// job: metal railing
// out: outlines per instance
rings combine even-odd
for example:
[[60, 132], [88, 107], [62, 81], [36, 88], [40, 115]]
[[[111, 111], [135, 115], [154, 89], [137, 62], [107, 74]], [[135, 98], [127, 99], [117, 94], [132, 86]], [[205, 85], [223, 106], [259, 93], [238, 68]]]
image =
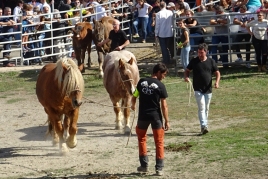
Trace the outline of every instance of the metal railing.
[[[53, 49], [58, 46], [54, 44], [54, 40], [58, 39], [62, 39], [68, 37], [68, 35], [58, 36], [53, 36], [53, 32], [57, 30], [63, 30], [67, 31], [72, 29], [76, 25], [66, 26], [67, 27], [52, 29], [52, 23], [57, 21], [62, 22], [66, 22], [78, 17], [69, 18], [56, 20], [53, 18], [55, 14], [71, 12], [70, 11], [51, 12], [51, 13], [36, 15], [35, 16], [36, 19], [39, 19], [40, 16], [49, 15], [49, 20], [45, 23], [50, 23], [50, 29], [46, 30], [38, 30], [40, 31], [35, 30], [22, 34], [22, 28], [26, 27], [31, 28], [37, 25], [44, 25], [44, 22], [34, 22], [33, 24], [23, 25], [20, 23], [15, 24], [20, 27], [20, 31], [16, 31], [9, 33], [1, 33], [1, 36], [12, 35], [19, 34], [21, 39], [25, 36], [29, 36], [30, 41], [26, 42], [22, 42], [21, 40], [14, 40], [6, 42], [0, 42], [1, 47], [2, 46], [5, 44], [12, 44], [11, 50], [3, 50], [3, 46], [0, 50], [1, 53], [5, 52], [9, 52], [19, 54], [18, 56], [14, 56], [9, 59], [6, 58], [0, 59], [0, 62], [7, 61], [15, 61], [16, 65], [20, 64], [21, 65], [26, 64], [30, 64], [29, 61], [36, 59], [42, 59], [59, 55], [66, 55], [74, 50], [70, 51], [69, 52], [66, 48], [65, 52], [55, 53]], [[89, 15], [83, 15], [81, 11], [87, 10], [92, 7], [87, 7], [85, 8], [75, 9], [75, 11], [79, 11], [79, 22], [82, 22], [84, 18], [90, 17], [92, 21], [92, 19], [102, 12], [95, 12]], [[107, 11], [106, 9], [105, 12], [109, 17], [111, 14], [111, 3], [115, 1], [110, 1], [106, 3], [100, 4], [101, 7], [105, 5], [109, 7]], [[128, 27], [123, 24], [128, 22], [129, 24], [130, 20], [124, 20], [120, 22], [121, 30], [128, 30], [131, 26]], [[23, 51], [23, 46], [26, 44], [35, 46], [34, 48], [27, 52]], [[38, 47], [34, 44], [41, 42], [48, 41], [50, 45], [43, 45], [43, 47]], [[44, 33], [50, 34], [50, 37], [46, 37], [43, 39], [38, 40], [38, 36]], [[50, 49], [51, 54], [47, 54], [41, 55], [40, 52], [41, 50], [45, 50]], [[128, 7], [122, 5], [116, 8], [117, 10], [123, 13], [124, 11], [123, 9]], [[10, 17], [8, 18], [12, 18], [16, 15], [11, 15], [9, 16], [1, 16], [1, 18]], [[13, 48], [15, 43], [17, 44], [20, 43], [20, 47]], [[64, 42], [65, 47], [68, 45], [72, 45], [72, 43], [68, 43]], [[22, 15], [19, 15], [19, 18], [22, 19]], [[96, 47], [93, 43], [92, 48]], [[126, 34], [129, 36], [132, 34]], [[39, 53], [35, 52], [39, 50]], [[125, 13], [128, 15], [129, 13]], [[92, 24], [93, 26], [92, 22], [89, 22]]]
[[[234, 42], [234, 40], [236, 36], [238, 31], [239, 25], [235, 24], [233, 24], [233, 20], [235, 15], [241, 15], [240, 13], [234, 12], [230, 13], [226, 13], [223, 15], [217, 15], [216, 16], [214, 12], [203, 12], [199, 13], [195, 13], [193, 17], [195, 19], [201, 24], [197, 26], [194, 27], [203, 27], [210, 30], [202, 35], [197, 35], [193, 36], [190, 34], [189, 38], [196, 38], [201, 37], [205, 39], [205, 43], [207, 43], [209, 47], [209, 56], [216, 55], [228, 55], [228, 62], [224, 63], [226, 62], [221, 63], [223, 65], [230, 65], [236, 63], [234, 64], [238, 64], [233, 61], [233, 56], [231, 55], [237, 54], [241, 54], [241, 55], [250, 53], [251, 54], [255, 54], [255, 50], [237, 52], [233, 51], [233, 46], [236, 45], [245, 45], [250, 44], [251, 46], [251, 40], [247, 42], [246, 41], [240, 42]], [[210, 25], [210, 19], [213, 17], [218, 17], [220, 16], [227, 16], [228, 24], [227, 22], [226, 26], [228, 29], [228, 33], [219, 34], [215, 34], [213, 29], [217, 26], [222, 26], [220, 25]], [[179, 60], [177, 60], [181, 57], [177, 55], [177, 48], [176, 44], [178, 41], [180, 37], [178, 35], [179, 27], [175, 24], [178, 19], [187, 18], [185, 17], [176, 17], [175, 14], [173, 18], [174, 36], [174, 58], [177, 59], [176, 62], [176, 67], [177, 69], [180, 65], [179, 64]], [[215, 36], [226, 36], [227, 39], [228, 37], [228, 43], [212, 44], [212, 37]], [[217, 46], [219, 50], [222, 45], [227, 45], [228, 47], [228, 52], [226, 53], [212, 53], [210, 50], [212, 46]], [[256, 62], [255, 56], [254, 55], [254, 59], [243, 63], [251, 63]], [[190, 48], [197, 47], [198, 47], [198, 45], [194, 45]], [[239, 33], [239, 35], [247, 34], [249, 33]], [[247, 13], [249, 14], [253, 14], [255, 15], [257, 13]], [[220, 64], [219, 62], [218, 65], [220, 65]]]

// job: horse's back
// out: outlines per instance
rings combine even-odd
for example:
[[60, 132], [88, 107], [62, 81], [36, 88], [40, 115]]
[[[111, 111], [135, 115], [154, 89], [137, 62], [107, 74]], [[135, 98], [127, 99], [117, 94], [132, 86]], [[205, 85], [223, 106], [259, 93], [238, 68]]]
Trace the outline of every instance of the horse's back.
[[[54, 93], [53, 92], [53, 91], [50, 90], [55, 89], [57, 83], [56, 82], [54, 79], [55, 73], [56, 64], [54, 63], [50, 63], [46, 65], [45, 65], [40, 72], [37, 80], [36, 87], [36, 92], [38, 99], [42, 105], [46, 99], [47, 98]], [[55, 93], [56, 93], [55, 91], [54, 92]]]
[[133, 53], [130, 52], [125, 50], [121, 50], [123, 51], [113, 51], [109, 53], [105, 56], [104, 65], [103, 63], [104, 79], [104, 86], [107, 88], [111, 88], [108, 86], [113, 85], [115, 85], [116, 86], [119, 82], [118, 78], [119, 79], [120, 79], [118, 71], [118, 65], [119, 59], [123, 60], [125, 64], [126, 63], [132, 58], [134, 63], [131, 65], [131, 69], [130, 69], [135, 75], [134, 83], [136, 84], [138, 82], [139, 78], [139, 72], [137, 64], [136, 58]]

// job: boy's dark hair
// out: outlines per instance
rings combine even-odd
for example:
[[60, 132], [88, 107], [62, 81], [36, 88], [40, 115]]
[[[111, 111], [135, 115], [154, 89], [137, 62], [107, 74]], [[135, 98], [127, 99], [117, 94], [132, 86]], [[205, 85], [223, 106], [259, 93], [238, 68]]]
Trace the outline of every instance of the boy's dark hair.
[[168, 69], [165, 64], [161, 63], [158, 63], [158, 64], [154, 66], [153, 70], [153, 74], [157, 73], [159, 71], [162, 73], [168, 72]]
[[203, 50], [207, 52], [208, 50], [208, 45], [206, 43], [202, 43], [198, 45], [198, 50]]

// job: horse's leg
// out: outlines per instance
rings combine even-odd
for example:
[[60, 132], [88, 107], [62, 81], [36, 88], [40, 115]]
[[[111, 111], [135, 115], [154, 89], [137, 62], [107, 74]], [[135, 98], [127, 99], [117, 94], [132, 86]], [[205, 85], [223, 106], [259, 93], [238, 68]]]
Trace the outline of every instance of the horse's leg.
[[125, 125], [124, 130], [125, 134], [129, 134], [131, 132], [130, 121], [130, 107], [129, 109], [130, 105], [130, 99], [128, 98], [124, 98], [126, 99], [122, 99], [122, 107], [124, 107], [124, 119]]
[[115, 129], [119, 130], [122, 129], [122, 121], [121, 123], [122, 119], [122, 114], [121, 109], [119, 104], [119, 100], [116, 99], [110, 96], [112, 102], [114, 107], [114, 111], [116, 115], [116, 122], [115, 120], [116, 124]]
[[64, 132], [63, 136], [65, 140], [66, 141], [69, 137], [69, 133], [70, 119], [66, 114], [64, 117], [63, 123], [64, 131]]
[[90, 57], [91, 51], [91, 41], [90, 41], [87, 48], [88, 56], [88, 68], [90, 68], [92, 64], [91, 61], [91, 55]]
[[69, 151], [67, 147], [64, 139], [63, 138], [63, 131], [64, 133], [62, 122], [61, 116], [58, 115], [60, 114], [55, 113], [54, 110], [50, 110], [49, 112], [49, 116], [52, 123], [53, 123], [54, 129], [57, 134], [59, 138], [59, 145], [60, 143], [59, 148], [61, 153], [65, 154]]
[[47, 137], [50, 133], [52, 136], [52, 145], [55, 146], [59, 143], [59, 137], [56, 132], [54, 128], [53, 121], [52, 122], [49, 116], [48, 114], [48, 121], [47, 119], [48, 124], [48, 128], [46, 134]]
[[69, 137], [68, 137], [66, 142], [68, 147], [71, 148], [72, 148], [76, 147], [77, 143], [77, 137], [76, 139], [77, 129], [77, 124], [79, 112], [79, 108], [75, 109], [73, 113], [71, 114], [73, 115], [70, 115], [69, 133], [70, 134]]
[[75, 52], [76, 57], [77, 61], [77, 64], [80, 71], [82, 72], [83, 69], [81, 63], [81, 49], [76, 49]]
[[80, 72], [84, 73], [85, 71], [84, 63], [85, 57], [86, 48], [83, 48], [81, 51], [81, 59], [82, 71]]
[[103, 66], [104, 56], [103, 52], [98, 51], [98, 56], [99, 70], [99, 77], [102, 78], [103, 78], [103, 74], [104, 76], [103, 71]]

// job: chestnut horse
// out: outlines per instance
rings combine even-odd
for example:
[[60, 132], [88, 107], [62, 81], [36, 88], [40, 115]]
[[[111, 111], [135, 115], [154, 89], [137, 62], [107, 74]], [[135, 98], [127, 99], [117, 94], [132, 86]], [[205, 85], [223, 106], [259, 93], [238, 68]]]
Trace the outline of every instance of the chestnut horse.
[[78, 67], [79, 69], [82, 73], [85, 72], [84, 62], [85, 58], [85, 54], [87, 50], [88, 53], [88, 67], [91, 67], [91, 60], [90, 56], [91, 50], [91, 45], [93, 38], [92, 29], [92, 25], [88, 22], [81, 22], [76, 24], [73, 30], [73, 47], [78, 64]]
[[[49, 132], [53, 131], [53, 144], [60, 143], [60, 150], [63, 154], [69, 152], [67, 147], [72, 148], [76, 147], [77, 143], [76, 135], [77, 131], [77, 124], [79, 112], [79, 108], [82, 103], [82, 98], [84, 90], [84, 81], [82, 75], [77, 66], [75, 62], [71, 59], [62, 59], [57, 61], [57, 63], [50, 63], [44, 66], [40, 72], [36, 85], [36, 93], [39, 101], [42, 105], [48, 117], [49, 128]], [[62, 120], [64, 117], [64, 124], [62, 124]]]
[[97, 46], [96, 44], [103, 41], [109, 37], [109, 34], [112, 29], [113, 31], [113, 27], [112, 25], [114, 18], [108, 16], [104, 16], [106, 17], [103, 17], [97, 21], [94, 19], [93, 18], [94, 27], [93, 36], [93, 40], [96, 46], [96, 50], [98, 55], [98, 61], [100, 65], [99, 66], [100, 75], [101, 79], [103, 76], [103, 72], [102, 65], [104, 60], [104, 56], [108, 53], [110, 52], [111, 44], [111, 42], [108, 43], [103, 45], [102, 47]]
[[[103, 66], [104, 74], [103, 82], [107, 92], [108, 92], [111, 100], [114, 107], [114, 111], [116, 115], [116, 124], [115, 129], [121, 129], [122, 125], [121, 121], [123, 116], [122, 117], [121, 107], [123, 112], [125, 125], [124, 130], [125, 134], [129, 134], [131, 130], [130, 125], [130, 105], [132, 97], [133, 92], [134, 92], [139, 79], [139, 72], [136, 59], [134, 55], [131, 52], [124, 50], [120, 51], [114, 51], [106, 55]], [[121, 105], [120, 107], [119, 103], [121, 99]]]

